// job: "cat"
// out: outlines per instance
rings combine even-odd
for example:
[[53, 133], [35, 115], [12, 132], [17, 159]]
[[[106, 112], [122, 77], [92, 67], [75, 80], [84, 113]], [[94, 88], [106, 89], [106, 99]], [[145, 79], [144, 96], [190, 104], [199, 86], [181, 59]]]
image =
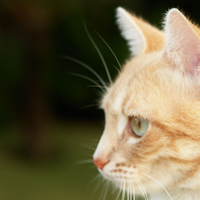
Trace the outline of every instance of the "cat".
[[114, 83], [111, 84], [103, 96], [101, 103], [101, 107], [105, 113], [105, 129], [93, 156], [93, 161], [97, 168], [104, 178], [112, 182], [121, 189], [122, 199], [125, 198], [125, 189], [129, 199], [135, 199], [135, 195], [143, 195], [145, 199], [156, 200], [200, 200], [200, 76], [200, 30], [177, 9], [173, 8], [168, 11], [165, 17], [164, 23], [164, 31], [160, 30], [138, 17], [123, 8], [119, 7], [117, 10], [117, 21], [123, 37], [127, 40], [132, 57], [126, 62]]

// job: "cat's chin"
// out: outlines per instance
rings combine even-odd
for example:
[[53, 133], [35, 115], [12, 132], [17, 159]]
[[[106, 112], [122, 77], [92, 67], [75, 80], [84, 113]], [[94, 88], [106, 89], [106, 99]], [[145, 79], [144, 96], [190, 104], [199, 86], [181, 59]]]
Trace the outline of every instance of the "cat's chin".
[[[114, 186], [115, 186], [121, 190], [130, 190], [131, 186], [135, 194], [140, 195], [141, 195], [141, 185], [142, 185], [138, 178], [136, 178], [136, 174], [135, 174], [132, 172], [128, 172], [124, 170], [123, 172], [123, 170], [117, 173], [107, 172], [100, 170], [99, 171], [106, 180], [112, 182]], [[138, 184], [139, 182], [140, 186]]]
[[124, 190], [130, 193], [130, 192], [135, 194], [136, 195], [143, 195], [147, 193], [150, 194], [160, 191], [160, 188], [158, 183], [152, 182], [154, 183], [144, 180], [137, 172], [136, 174], [137, 169], [135, 172], [126, 170], [109, 170], [111, 171], [103, 170], [99, 170], [99, 171], [106, 180], [112, 182], [115, 187], [120, 189], [120, 191], [124, 191]]
[[119, 174], [120, 175], [111, 175], [108, 173], [104, 173], [101, 171], [102, 176], [107, 180], [113, 182], [116, 186], [120, 187], [122, 184], [123, 183], [129, 182], [133, 182], [133, 180], [127, 176], [123, 176]]

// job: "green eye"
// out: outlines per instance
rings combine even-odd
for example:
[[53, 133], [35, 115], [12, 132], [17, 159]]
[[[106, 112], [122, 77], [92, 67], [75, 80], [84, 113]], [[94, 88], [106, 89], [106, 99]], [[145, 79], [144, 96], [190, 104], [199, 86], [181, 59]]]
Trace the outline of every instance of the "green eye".
[[146, 132], [148, 127], [148, 121], [145, 119], [137, 117], [132, 117], [131, 126], [132, 130], [138, 137], [142, 137]]

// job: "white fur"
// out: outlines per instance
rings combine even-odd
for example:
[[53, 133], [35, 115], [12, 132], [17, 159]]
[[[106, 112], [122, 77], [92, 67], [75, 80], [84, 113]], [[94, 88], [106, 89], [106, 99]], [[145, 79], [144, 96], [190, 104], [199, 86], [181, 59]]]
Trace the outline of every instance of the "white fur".
[[124, 89], [117, 93], [117, 94], [114, 100], [113, 105], [112, 112], [116, 114], [121, 113], [122, 111], [122, 106], [124, 99], [123, 97], [127, 94], [125, 93], [127, 93], [126, 88]]
[[[185, 189], [181, 189], [183, 190], [174, 191], [170, 193], [172, 197], [173, 200], [199, 200], [200, 196], [200, 192], [196, 191], [189, 190]], [[169, 200], [169, 196], [165, 193], [167, 192], [161, 192], [150, 196], [150, 199], [148, 200]]]
[[135, 144], [140, 141], [140, 138], [130, 137], [128, 140], [128, 144]]
[[130, 15], [124, 9], [120, 7], [118, 7], [117, 10], [117, 22], [121, 31], [122, 36], [128, 41], [129, 48], [131, 52], [132, 55], [135, 56], [141, 54], [146, 48], [146, 41], [144, 36], [142, 32], [135, 22], [133, 20]]
[[110, 149], [107, 147], [111, 146], [109, 144], [109, 140], [107, 139], [105, 134], [102, 135], [97, 147], [93, 156], [94, 159], [96, 159], [100, 157], [104, 157], [103, 158], [106, 156], [104, 155], [107, 149]]
[[118, 122], [117, 129], [119, 136], [121, 136], [128, 122], [127, 116], [124, 115], [120, 113], [118, 117]]

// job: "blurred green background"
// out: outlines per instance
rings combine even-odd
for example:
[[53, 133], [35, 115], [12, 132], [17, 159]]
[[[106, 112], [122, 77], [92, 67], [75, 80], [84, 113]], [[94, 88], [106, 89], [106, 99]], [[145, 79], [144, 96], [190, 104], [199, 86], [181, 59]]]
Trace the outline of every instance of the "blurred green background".
[[171, 0], [166, 1], [146, 0], [59, 0], [31, 0], [0, 0], [0, 7], [0, 114], [0, 199], [5, 200], [73, 200], [116, 199], [116, 193], [111, 190], [105, 199], [105, 183], [95, 178], [98, 173], [92, 162], [92, 155], [103, 130], [104, 120], [103, 112], [98, 108], [97, 103], [101, 94], [98, 88], [91, 87], [91, 83], [83, 78], [70, 75], [70, 73], [77, 73], [97, 80], [93, 74], [81, 66], [62, 57], [64, 55], [71, 56], [86, 63], [99, 73], [106, 82], [108, 82], [102, 63], [88, 38], [84, 29], [84, 22], [102, 53], [108, 65], [113, 80], [117, 74], [117, 70], [113, 65], [117, 66], [117, 63], [110, 51], [96, 33], [100, 34], [113, 50], [122, 64], [129, 58], [129, 52], [126, 43], [120, 35], [115, 22], [115, 8], [119, 6], [126, 8], [143, 17], [156, 26], [160, 27], [164, 14], [169, 8], [178, 7], [185, 12], [196, 22], [200, 22], [199, 1]]

